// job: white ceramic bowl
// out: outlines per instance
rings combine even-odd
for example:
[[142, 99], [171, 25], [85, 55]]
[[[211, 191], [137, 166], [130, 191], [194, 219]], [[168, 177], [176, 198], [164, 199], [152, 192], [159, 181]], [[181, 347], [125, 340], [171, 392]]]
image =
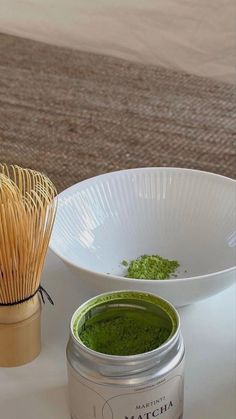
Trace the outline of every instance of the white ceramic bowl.
[[[143, 290], [157, 294], [178, 306], [189, 304], [216, 294], [232, 284], [236, 274], [235, 260], [236, 242], [235, 222], [236, 212], [236, 181], [219, 175], [194, 170], [170, 168], [145, 168], [127, 170], [110, 173], [89, 179], [74, 185], [60, 194], [57, 215], [50, 246], [53, 251], [70, 267], [78, 273], [78, 279], [91, 289], [94, 294], [107, 291], [123, 289]], [[158, 254], [169, 259], [177, 259], [181, 266], [178, 278], [169, 280], [140, 280], [124, 278], [125, 268], [121, 265], [122, 261], [136, 258], [144, 254]]]

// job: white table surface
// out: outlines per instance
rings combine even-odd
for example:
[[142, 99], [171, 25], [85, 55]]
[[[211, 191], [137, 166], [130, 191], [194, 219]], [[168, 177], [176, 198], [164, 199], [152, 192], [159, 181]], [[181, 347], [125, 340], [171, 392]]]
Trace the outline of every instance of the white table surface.
[[[70, 419], [67, 401], [67, 383], [65, 350], [69, 332], [69, 321], [73, 312], [81, 302], [91, 296], [75, 275], [55, 256], [49, 251], [43, 274], [43, 283], [55, 301], [54, 307], [47, 303], [43, 308], [42, 336], [43, 342], [42, 352], [38, 358], [30, 364], [21, 367], [9, 369], [0, 368], [0, 419]], [[233, 286], [220, 294], [194, 305], [184, 307], [179, 310], [182, 322], [182, 330], [186, 347], [185, 402], [184, 419], [236, 419], [236, 288]]]

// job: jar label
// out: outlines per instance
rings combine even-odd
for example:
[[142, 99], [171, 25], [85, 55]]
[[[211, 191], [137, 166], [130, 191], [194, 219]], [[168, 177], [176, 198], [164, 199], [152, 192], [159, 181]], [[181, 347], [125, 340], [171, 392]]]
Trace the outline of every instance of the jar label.
[[68, 365], [70, 404], [72, 416], [73, 419], [151, 419], [155, 418], [166, 419], [181, 419], [183, 414], [183, 362], [178, 366], [172, 372], [163, 378], [155, 381], [149, 382], [147, 385], [137, 386], [130, 384], [130, 386], [107, 385], [95, 383], [83, 377], [76, 372]]

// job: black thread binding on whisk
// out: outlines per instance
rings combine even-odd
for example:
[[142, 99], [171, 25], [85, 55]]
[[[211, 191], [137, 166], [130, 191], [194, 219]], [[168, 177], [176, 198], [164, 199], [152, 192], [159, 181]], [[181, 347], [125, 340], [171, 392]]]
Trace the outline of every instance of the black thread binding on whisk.
[[54, 305], [54, 302], [48, 292], [40, 285], [38, 290], [40, 294], [43, 304], [45, 304], [44, 294], [46, 295], [47, 299], [50, 303], [50, 304]]
[[24, 303], [25, 302], [30, 300], [31, 299], [39, 292], [43, 304], [45, 304], [45, 300], [44, 296], [46, 296], [48, 301], [50, 302], [50, 304], [54, 305], [54, 303], [52, 299], [46, 290], [40, 285], [36, 291], [31, 295], [20, 300], [12, 302], [5, 303], [1, 303], [0, 301], [0, 307], [3, 306], [12, 306]]

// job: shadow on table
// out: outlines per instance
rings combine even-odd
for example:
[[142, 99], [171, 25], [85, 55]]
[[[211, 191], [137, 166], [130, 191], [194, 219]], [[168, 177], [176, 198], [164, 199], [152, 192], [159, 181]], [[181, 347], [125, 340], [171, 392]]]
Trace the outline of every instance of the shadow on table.
[[83, 287], [83, 291], [77, 275], [69, 270], [62, 261], [49, 250], [45, 266], [42, 277], [42, 282], [43, 286], [50, 295], [54, 302], [54, 307], [46, 299], [45, 304], [43, 307], [43, 323], [42, 327], [43, 341], [47, 344], [58, 342], [61, 344], [65, 345], [69, 335], [70, 322], [72, 315], [82, 302], [94, 295], [92, 291], [88, 289], [85, 292], [85, 287]]
[[[225, 419], [235, 419], [236, 407], [236, 400], [233, 404], [232, 402], [235, 398], [235, 389], [226, 379], [223, 381], [219, 381], [218, 385], [212, 385], [211, 387], [207, 386], [205, 393], [205, 397], [202, 397], [202, 393], [201, 393], [196, 390], [195, 397], [189, 397], [189, 389], [185, 388], [185, 401], [184, 415], [183, 419], [211, 419], [215, 418], [224, 417], [222, 413], [225, 412]], [[219, 401], [220, 403], [220, 409], [221, 413], [219, 411]], [[209, 416], [209, 412], [211, 412], [211, 416]]]
[[37, 419], [41, 418], [62, 419], [70, 419], [68, 404], [67, 386], [59, 386], [57, 387], [51, 387], [43, 389], [30, 393], [19, 394], [15, 397], [6, 398], [0, 402], [1, 419]]

